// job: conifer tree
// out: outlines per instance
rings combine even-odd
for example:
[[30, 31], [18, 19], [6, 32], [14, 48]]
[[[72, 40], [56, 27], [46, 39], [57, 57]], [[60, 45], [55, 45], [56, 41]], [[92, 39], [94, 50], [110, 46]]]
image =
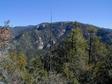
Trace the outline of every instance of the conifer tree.
[[99, 60], [101, 60], [106, 56], [107, 52], [107, 50], [105, 44], [101, 42], [100, 38], [96, 36], [96, 31], [98, 30], [91, 28], [88, 30], [89, 34], [89, 53], [88, 51], [89, 55], [89, 59], [88, 63], [96, 64]]
[[[67, 51], [67, 57], [68, 61], [64, 64], [64, 72], [68, 79], [72, 81], [72, 83], [74, 79], [75, 80], [79, 81], [80, 80], [80, 76], [82, 72], [86, 70], [86, 66], [88, 58], [86, 48], [87, 50], [87, 43], [83, 36], [82, 31], [81, 33], [80, 29], [77, 28], [73, 30], [70, 36], [67, 41], [68, 44], [70, 49]], [[73, 84], [75, 84], [74, 82]]]

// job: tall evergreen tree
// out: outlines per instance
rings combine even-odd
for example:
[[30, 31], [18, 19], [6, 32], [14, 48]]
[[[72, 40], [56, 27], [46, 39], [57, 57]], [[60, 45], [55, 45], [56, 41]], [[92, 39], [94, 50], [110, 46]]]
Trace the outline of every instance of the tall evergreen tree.
[[103, 59], [104, 57], [105, 55], [106, 57], [107, 50], [105, 44], [101, 42], [99, 37], [96, 36], [96, 31], [98, 30], [91, 28], [88, 30], [89, 34], [89, 50], [88, 55], [89, 53], [89, 59], [88, 63], [96, 64], [98, 61]]
[[[65, 76], [66, 75], [68, 79], [69, 77], [72, 82], [74, 78], [76, 80], [77, 78], [77, 81], [80, 80], [80, 76], [82, 72], [86, 70], [86, 66], [88, 58], [87, 55], [87, 50], [86, 52], [87, 47], [87, 43], [83, 36], [82, 31], [81, 33], [80, 29], [76, 28], [78, 29], [73, 30], [67, 42], [68, 42], [68, 44], [70, 48], [67, 52], [67, 56], [68, 60], [65, 64], [64, 67]], [[75, 84], [74, 82], [73, 84]]]

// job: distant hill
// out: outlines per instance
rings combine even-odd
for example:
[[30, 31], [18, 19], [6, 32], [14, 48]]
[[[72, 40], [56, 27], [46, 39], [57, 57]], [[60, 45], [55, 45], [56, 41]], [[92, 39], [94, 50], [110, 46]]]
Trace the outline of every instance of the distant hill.
[[92, 25], [80, 23], [81, 22], [55, 22], [51, 24], [49, 23], [42, 23], [37, 25], [23, 26], [14, 27], [13, 30], [14, 37], [13, 40], [13, 44], [14, 44], [16, 49], [21, 51], [25, 51], [29, 56], [31, 53], [35, 55], [34, 53], [40, 53], [40, 51], [44, 52], [51, 47], [56, 44], [63, 40], [69, 36], [71, 31], [77, 27], [73, 25], [76, 23], [77, 23], [79, 29], [80, 28], [83, 33], [86, 39], [88, 36], [88, 29], [89, 29], [93, 28], [97, 30], [96, 35], [99, 36], [104, 43], [111, 44], [112, 42], [112, 29], [102, 28]]

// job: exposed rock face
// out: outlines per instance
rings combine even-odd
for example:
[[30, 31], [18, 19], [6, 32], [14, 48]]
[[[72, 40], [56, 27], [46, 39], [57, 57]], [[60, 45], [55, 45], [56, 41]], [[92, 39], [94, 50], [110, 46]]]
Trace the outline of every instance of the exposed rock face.
[[39, 38], [39, 44], [38, 49], [43, 49], [44, 45], [43, 44], [42, 38], [40, 36]]

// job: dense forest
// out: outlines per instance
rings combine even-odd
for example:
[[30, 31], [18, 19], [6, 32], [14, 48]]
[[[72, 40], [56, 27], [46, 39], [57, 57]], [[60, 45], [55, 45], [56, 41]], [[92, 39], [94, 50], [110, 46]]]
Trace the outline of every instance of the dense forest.
[[[111, 36], [111, 32], [112, 30], [101, 29], [96, 27], [92, 25], [82, 24], [78, 22], [62, 23], [64, 24], [58, 23], [53, 24], [44, 23], [38, 27], [38, 31], [36, 30], [37, 26], [36, 25], [33, 29], [31, 25], [30, 28], [22, 31], [23, 30], [19, 30], [18, 29], [19, 33], [16, 32], [16, 36], [13, 32], [18, 30], [14, 30], [14, 29], [9, 27], [8, 22], [0, 29], [0, 84], [112, 84], [112, 49], [111, 42], [112, 38], [108, 37]], [[38, 44], [34, 45], [35, 44], [35, 40], [33, 39], [39, 40]], [[45, 45], [44, 47], [38, 45], [42, 45], [46, 44]], [[41, 30], [44, 34], [40, 33]], [[66, 29], [66, 32], [64, 32], [64, 29]], [[41, 38], [37, 36], [41, 36], [43, 38]], [[42, 42], [42, 41], [44, 37], [44, 42]], [[55, 39], [56, 43], [54, 41]], [[107, 33], [108, 30], [108, 35]]]

